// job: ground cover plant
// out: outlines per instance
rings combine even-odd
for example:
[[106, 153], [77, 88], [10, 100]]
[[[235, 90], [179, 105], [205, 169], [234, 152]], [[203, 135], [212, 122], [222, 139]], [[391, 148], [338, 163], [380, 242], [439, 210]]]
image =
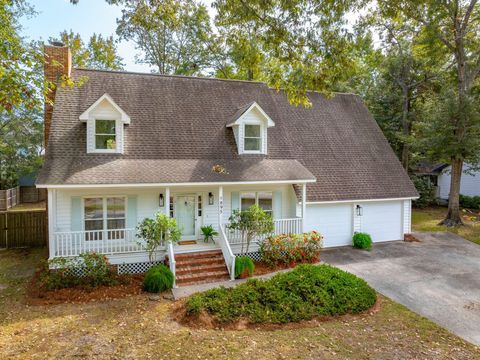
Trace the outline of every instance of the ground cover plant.
[[372, 307], [376, 301], [376, 293], [367, 283], [354, 275], [328, 265], [316, 265], [305, 264], [297, 266], [294, 270], [278, 274], [267, 280], [250, 280], [233, 288], [215, 288], [192, 296], [185, 301], [186, 313], [191, 316], [198, 316], [205, 313], [210, 315], [217, 321], [221, 323], [233, 322], [243, 318], [252, 323], [286, 323], [312, 319], [317, 316], [333, 316], [359, 313]]
[[310, 263], [319, 261], [321, 248], [323, 243], [323, 238], [321, 234], [315, 231], [302, 234], [284, 234], [268, 237], [260, 243], [259, 251], [261, 256], [262, 262], [271, 267], [286, 266], [294, 266], [298, 263], [306, 262]]

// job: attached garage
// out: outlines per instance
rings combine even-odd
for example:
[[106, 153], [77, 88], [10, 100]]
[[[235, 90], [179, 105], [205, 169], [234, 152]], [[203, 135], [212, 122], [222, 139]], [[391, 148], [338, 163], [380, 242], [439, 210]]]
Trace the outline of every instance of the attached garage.
[[324, 235], [324, 247], [332, 247], [350, 245], [352, 244], [353, 224], [353, 207], [351, 203], [344, 203], [340, 204], [307, 204], [306, 219], [306, 231], [316, 230]]
[[403, 238], [403, 227], [402, 220], [403, 216], [402, 201], [383, 201], [381, 202], [370, 202], [360, 203], [363, 209], [363, 214], [360, 218], [360, 231], [365, 232], [371, 235], [373, 242], [389, 241], [394, 240], [399, 240]]

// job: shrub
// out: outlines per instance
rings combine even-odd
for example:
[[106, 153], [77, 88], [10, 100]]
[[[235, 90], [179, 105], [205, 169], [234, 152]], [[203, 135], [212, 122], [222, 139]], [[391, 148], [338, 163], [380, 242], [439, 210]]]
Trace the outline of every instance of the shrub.
[[187, 299], [185, 305], [187, 314], [196, 315], [205, 312], [213, 316], [220, 322], [231, 322], [244, 317], [254, 323], [285, 323], [311, 319], [315, 316], [329, 316], [358, 313], [366, 310], [373, 306], [376, 300], [376, 293], [366, 282], [349, 273], [328, 265], [316, 265], [305, 264], [297, 266], [294, 270], [284, 273], [280, 273], [268, 280], [252, 279], [233, 288], [217, 288], [193, 295]]
[[420, 196], [419, 198], [413, 201], [413, 206], [420, 208], [424, 208], [428, 206], [436, 204], [437, 202], [435, 191], [435, 188], [429, 178], [425, 176], [421, 176], [413, 175], [411, 179], [415, 186]]
[[160, 264], [150, 268], [146, 273], [143, 285], [144, 290], [148, 292], [157, 293], [164, 291], [173, 287], [174, 281], [174, 276], [168, 267], [162, 264]]
[[480, 196], [470, 196], [460, 195], [460, 205], [465, 208], [472, 209], [480, 209]]
[[372, 248], [372, 240], [370, 235], [366, 233], [355, 233], [353, 236], [353, 245], [355, 248], [369, 250]]
[[96, 287], [103, 285], [116, 285], [119, 281], [118, 275], [110, 265], [105, 255], [98, 254], [94, 252], [80, 254], [78, 257], [68, 258], [55, 258], [47, 262], [45, 268], [40, 277], [41, 284], [45, 289], [50, 290], [77, 286]]
[[292, 234], [288, 235], [284, 234], [266, 238], [260, 245], [261, 260], [269, 266], [274, 267], [281, 264], [286, 265], [293, 265], [299, 262], [314, 262], [319, 260], [321, 250], [323, 243], [323, 237], [317, 231], [311, 231], [313, 232], [301, 234]]
[[237, 278], [241, 275], [246, 271], [248, 272], [248, 276], [252, 276], [254, 272], [255, 267], [253, 262], [252, 259], [247, 256], [239, 256], [235, 257], [235, 278]]

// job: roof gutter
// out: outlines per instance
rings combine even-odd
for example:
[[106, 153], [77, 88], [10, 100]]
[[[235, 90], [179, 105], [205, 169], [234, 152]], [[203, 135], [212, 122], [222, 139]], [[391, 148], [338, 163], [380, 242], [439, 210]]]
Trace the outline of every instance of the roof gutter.
[[412, 200], [418, 199], [420, 197], [418, 196], [414, 197], [410, 197], [390, 198], [366, 199], [350, 200], [342, 200], [322, 201], [306, 202], [307, 205], [312, 204], [326, 204], [337, 203], [341, 203], [370, 202], [391, 201]]
[[316, 182], [316, 179], [302, 179], [300, 180], [289, 180], [267, 181], [253, 181], [231, 182], [197, 182], [175, 183], [156, 183], [124, 184], [36, 184], [37, 188], [63, 189], [76, 188], [141, 188], [164, 187], [172, 187], [195, 186], [213, 186], [236, 185], [247, 185], [270, 184], [297, 184], [312, 183]]

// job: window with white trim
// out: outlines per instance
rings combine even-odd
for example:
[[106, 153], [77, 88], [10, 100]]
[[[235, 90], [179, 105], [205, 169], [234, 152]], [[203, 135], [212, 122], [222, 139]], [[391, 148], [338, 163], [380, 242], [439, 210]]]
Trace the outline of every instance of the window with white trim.
[[244, 151], [249, 152], [261, 152], [262, 146], [261, 125], [251, 124], [244, 124]]
[[123, 231], [118, 231], [118, 229], [125, 229], [126, 223], [126, 198], [122, 196], [114, 196], [110, 197], [94, 197], [84, 198], [84, 229], [89, 233], [86, 233], [86, 240], [103, 240], [103, 230], [107, 230], [107, 239], [110, 240], [123, 238]]
[[115, 150], [117, 141], [116, 140], [116, 121], [112, 120], [96, 119], [95, 122], [95, 150]]
[[241, 211], [246, 210], [252, 206], [252, 205], [256, 205], [263, 209], [267, 213], [271, 215], [273, 214], [273, 192], [246, 192], [240, 194], [240, 199]]

